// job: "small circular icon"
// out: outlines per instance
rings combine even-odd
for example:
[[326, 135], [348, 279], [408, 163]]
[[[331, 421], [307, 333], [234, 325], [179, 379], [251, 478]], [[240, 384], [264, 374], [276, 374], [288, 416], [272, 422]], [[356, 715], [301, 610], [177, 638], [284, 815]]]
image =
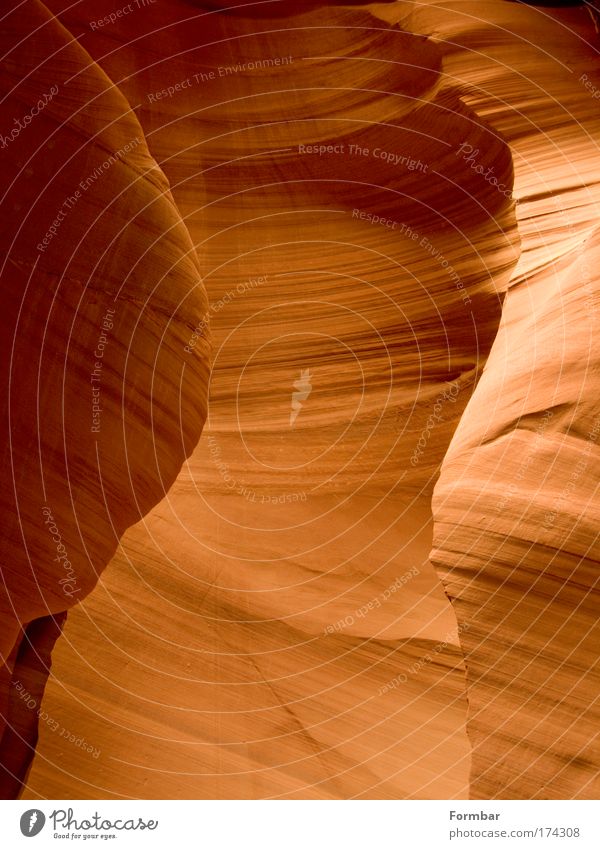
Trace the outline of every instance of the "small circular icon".
[[43, 812], [38, 809], [30, 809], [23, 813], [20, 820], [20, 825], [21, 831], [24, 836], [31, 837], [35, 836], [40, 833], [44, 826], [46, 818]]

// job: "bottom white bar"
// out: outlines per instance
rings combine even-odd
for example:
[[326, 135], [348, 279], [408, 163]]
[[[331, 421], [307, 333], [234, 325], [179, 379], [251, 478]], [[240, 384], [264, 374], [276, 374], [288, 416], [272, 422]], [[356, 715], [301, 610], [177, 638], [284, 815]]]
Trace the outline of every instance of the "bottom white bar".
[[0, 801], [0, 842], [3, 847], [62, 845], [66, 844], [165, 847], [206, 847], [210, 849], [238, 849], [243, 846], [270, 849], [363, 849], [380, 846], [390, 849], [438, 849], [448, 847], [473, 849], [534, 846], [561, 849], [597, 849], [600, 845], [600, 803], [596, 801], [513, 801], [491, 802], [402, 801], [62, 801]]

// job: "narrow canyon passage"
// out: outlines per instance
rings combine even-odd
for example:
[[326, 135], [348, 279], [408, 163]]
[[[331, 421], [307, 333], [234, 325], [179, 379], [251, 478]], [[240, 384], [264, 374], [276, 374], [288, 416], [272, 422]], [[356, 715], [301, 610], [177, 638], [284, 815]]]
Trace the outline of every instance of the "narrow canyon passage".
[[[141, 61], [123, 68], [132, 53], [114, 50], [101, 64], [135, 104], [149, 146], [165, 174], [198, 251], [209, 307], [185, 346], [190, 359], [208, 321], [213, 345], [208, 417], [202, 438], [165, 500], [124, 536], [119, 553], [95, 591], [72, 613], [57, 652], [44, 704], [69, 727], [85, 726], [98, 757], [74, 745], [58, 759], [61, 739], [45, 728], [27, 794], [52, 785], [59, 792], [128, 796], [395, 798], [468, 795], [469, 749], [465, 734], [464, 676], [455, 617], [428, 559], [432, 540], [431, 492], [446, 447], [481, 372], [499, 322], [502, 292], [517, 256], [511, 200], [479, 179], [457, 151], [462, 143], [484, 144], [508, 186], [512, 159], [502, 139], [464, 105], [440, 72], [441, 51], [421, 38], [379, 27], [365, 12], [319, 10], [319, 18], [298, 15], [256, 28], [253, 19], [216, 17], [203, 32], [205, 48], [183, 23], [167, 30], [173, 46], [159, 67], [130, 74], [148, 54], [144, 37], [135, 46]], [[266, 56], [292, 57], [263, 75], [229, 73], [221, 83], [207, 76], [243, 35], [246, 62]], [[150, 80], [193, 80], [197, 82], [164, 99], [149, 90]], [[320, 81], [336, 69], [335, 101]], [[81, 648], [97, 630], [93, 663]], [[359, 71], [365, 82], [347, 97], [347, 84]]]
[[[542, 10], [517, 3], [260, 3], [159, 2], [112, 20], [109, 0], [28, 5], [31, 20], [12, 18], [6, 45], [22, 37], [37, 95], [59, 78], [59, 90], [38, 118], [56, 145], [45, 149], [54, 191], [39, 193], [26, 170], [36, 150], [9, 144], [14, 211], [30, 203], [31, 215], [5, 235], [18, 365], [10, 379], [8, 424], [23, 472], [4, 507], [17, 515], [8, 537], [19, 556], [7, 574], [0, 605], [8, 696], [2, 713], [24, 730], [18, 745], [5, 731], [6, 794], [29, 799], [343, 799], [592, 798], [597, 791], [597, 475], [598, 111], [593, 91], [594, 19], [582, 8]], [[22, 666], [13, 668], [19, 626], [69, 608], [48, 669], [50, 620]], [[42, 327], [47, 313], [48, 328], [32, 380], [25, 340]], [[93, 418], [88, 385], [103, 399]], [[28, 698], [41, 710], [37, 733]], [[26, 423], [39, 407], [36, 434]]]

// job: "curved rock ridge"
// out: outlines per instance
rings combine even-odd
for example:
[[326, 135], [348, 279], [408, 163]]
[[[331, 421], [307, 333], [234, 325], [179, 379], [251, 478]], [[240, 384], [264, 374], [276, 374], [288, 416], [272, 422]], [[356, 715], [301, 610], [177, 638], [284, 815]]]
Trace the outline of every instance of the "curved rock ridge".
[[[313, 799], [466, 797], [469, 753], [464, 732], [464, 670], [454, 631], [444, 640], [358, 640], [342, 631], [309, 635], [284, 619], [252, 619], [251, 595], [242, 620], [238, 595], [219, 593], [226, 598], [194, 599], [189, 579], [164, 561], [144, 563], [145, 587], [140, 578], [141, 559], [134, 561], [129, 548], [130, 563], [117, 557], [96, 591], [69, 615], [69, 624], [53, 662], [53, 675], [47, 687], [43, 708], [76, 738], [83, 737], [87, 748], [68, 741], [45, 722], [40, 729], [40, 745], [23, 798], [58, 797], [68, 792], [80, 798], [309, 798]], [[162, 631], [156, 629], [156, 610], [162, 614]], [[161, 596], [168, 588], [171, 594], [168, 605]], [[420, 733], [414, 733], [417, 713]]]
[[[582, 267], [597, 268], [600, 251], [598, 235], [560, 263], [553, 281], [531, 279], [509, 298], [500, 335], [467, 416], [459, 428], [445, 461], [434, 499], [436, 522], [433, 561], [440, 569], [460, 622], [470, 624], [463, 638], [469, 679], [470, 735], [474, 748], [472, 795], [481, 798], [597, 798], [598, 788], [598, 681], [597, 664], [599, 629], [597, 618], [598, 527], [597, 498], [599, 460], [600, 412], [597, 402], [596, 331], [582, 279]], [[479, 407], [494, 410], [493, 425], [475, 422]], [[548, 360], [560, 359], [561, 371], [549, 380]], [[596, 304], [599, 287], [593, 282]]]
[[207, 303], [193, 244], [173, 200], [167, 180], [148, 151], [142, 129], [122, 94], [40, 2], [17, 4], [4, 16], [0, 44], [2, 55], [2, 203], [6, 218], [1, 233], [3, 310], [2, 469], [3, 556], [0, 595], [0, 660], [3, 664], [2, 717], [5, 712], [12, 662], [27, 622], [68, 609], [90, 591], [115, 550], [121, 534], [163, 496], [198, 439], [206, 412], [208, 354], [206, 337], [199, 337], [192, 357], [183, 350]]
[[597, 792], [596, 468], [598, 435], [596, 334], [598, 181], [597, 41], [590, 9], [541, 9], [513, 3], [393, 3], [358, 9], [331, 4], [267, 3], [223, 10], [218, 2], [154, 4], [111, 21], [112, 3], [52, 1], [51, 7], [134, 110], [198, 252], [209, 301], [184, 348], [194, 358], [210, 321], [215, 342], [207, 429], [165, 499], [128, 532], [94, 592], [73, 610], [56, 648], [43, 706], [66, 733], [45, 722], [24, 796], [35, 797], [365, 798], [592, 798]]
[[[597, 577], [599, 555], [597, 489], [599, 461], [598, 353], [598, 134], [600, 123], [592, 79], [597, 78], [597, 55], [585, 11], [496, 7], [484, 26], [475, 3], [452, 8], [452, 39], [460, 49], [447, 58], [447, 69], [461, 78], [474, 79], [464, 47], [478, 50], [477, 86], [468, 100], [504, 133], [515, 155], [515, 193], [522, 253], [505, 302], [500, 330], [478, 387], [466, 410], [446, 456], [433, 501], [435, 524], [433, 559], [456, 612], [466, 659], [469, 706], [468, 730], [473, 747], [471, 793], [474, 798], [598, 798], [598, 666]], [[438, 19], [439, 9], [423, 10], [420, 24]]]
[[[193, 17], [188, 3], [174, 3], [138, 20], [124, 18], [115, 47], [115, 31], [104, 28], [85, 33], [86, 47], [136, 107], [151, 149], [170, 180], [177, 203], [201, 253], [215, 343], [209, 425], [188, 472], [201, 491], [262, 493], [389, 491], [398, 484], [417, 491], [429, 487], [497, 329], [501, 299], [517, 256], [511, 193], [511, 156], [500, 135], [461, 102], [460, 92], [440, 71], [442, 51], [431, 41], [385, 25], [362, 10], [322, 9], [273, 21], [200, 13]], [[480, 178], [458, 152], [465, 141], [486, 150], [483, 163], [494, 166], [505, 193]], [[290, 401], [303, 372], [308, 373], [302, 409], [290, 427]], [[90, 29], [85, 5], [62, 13], [72, 29]], [[437, 410], [436, 438], [422, 437], [441, 393], [446, 411]], [[346, 376], [341, 392], [337, 380], [341, 369]]]
[[[243, 15], [192, 16], [190, 4], [171, 2], [109, 27], [90, 28], [90, 5], [63, 10], [61, 18], [135, 107], [150, 149], [165, 174], [200, 255], [214, 346], [207, 431], [165, 500], [124, 537], [120, 551], [96, 592], [73, 614], [54, 655], [54, 673], [44, 700], [46, 709], [100, 751], [98, 759], [45, 729], [26, 793], [124, 796], [226, 798], [465, 797], [469, 761], [456, 622], [428, 560], [431, 543], [430, 494], [446, 447], [476, 382], [498, 327], [501, 304], [517, 255], [510, 152], [500, 135], [461, 101], [461, 90], [444, 76], [440, 46], [356, 10], [338, 9], [257, 21]], [[459, 153], [466, 141], [484, 147], [506, 191], [482, 181]]]
[[[598, 234], [557, 264], [553, 281], [541, 274], [515, 290], [506, 304], [502, 328], [481, 383], [445, 459], [433, 502], [436, 528], [432, 559], [441, 571], [460, 623], [470, 623], [463, 640], [469, 679], [470, 735], [474, 748], [472, 795], [481, 798], [596, 798], [598, 793], [598, 672], [597, 570], [599, 557], [597, 497], [599, 461], [600, 413], [597, 402], [598, 366], [596, 353], [598, 282], [583, 287], [584, 269], [597, 268], [600, 248]], [[476, 418], [479, 409], [494, 409], [490, 424]]]
[[0, 799], [13, 799], [19, 796], [27, 779], [38, 741], [40, 723], [50, 723], [55, 731], [60, 723], [48, 716], [42, 704], [49, 673], [52, 663], [52, 653], [67, 615], [65, 611], [52, 616], [40, 617], [23, 628], [22, 637], [16, 642], [9, 660], [4, 669], [2, 700], [4, 706], [2, 712], [5, 725], [0, 741]]

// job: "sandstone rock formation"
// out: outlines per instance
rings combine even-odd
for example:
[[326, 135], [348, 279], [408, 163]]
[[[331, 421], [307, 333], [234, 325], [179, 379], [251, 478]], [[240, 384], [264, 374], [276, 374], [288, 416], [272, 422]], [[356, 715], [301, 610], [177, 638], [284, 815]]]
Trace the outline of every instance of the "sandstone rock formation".
[[[448, 71], [467, 81], [473, 75], [463, 48], [477, 48], [479, 89], [470, 102], [504, 133], [513, 149], [521, 257], [504, 304], [501, 328], [482, 377], [445, 458], [434, 498], [435, 534], [433, 558], [461, 623], [470, 623], [462, 638], [468, 675], [469, 735], [473, 748], [471, 791], [473, 798], [597, 798], [598, 794], [598, 558], [598, 487], [600, 411], [598, 404], [598, 150], [599, 112], [591, 79], [598, 45], [586, 23], [586, 12], [499, 8], [491, 12], [491, 22], [528, 38], [526, 43], [484, 41], [471, 16], [476, 7], [467, 3], [455, 11], [453, 41], [461, 48], [448, 62]], [[523, 74], [520, 86], [509, 85], [509, 75]], [[508, 104], [499, 94], [511, 90]]]
[[[84, 522], [94, 556], [102, 566], [134, 518], [99, 585], [72, 610], [54, 651], [37, 751], [25, 797], [322, 798], [592, 797], [599, 758], [594, 746], [597, 647], [594, 598], [597, 362], [594, 358], [597, 132], [591, 16], [584, 10], [542, 10], [512, 4], [385, 4], [359, 9], [334, 3], [235, 4], [176, 2], [147, 4], [113, 19], [114, 3], [51, 1], [52, 31], [78, 34], [70, 66], [122, 108], [102, 112], [137, 129], [146, 163], [136, 170], [147, 181], [144, 217], [123, 229], [102, 212], [114, 197], [98, 195], [101, 230], [93, 236], [113, 277], [145, 290], [131, 316], [140, 341], [136, 379], [115, 366], [118, 396], [131, 404], [132, 440], [139, 469], [119, 497], [119, 521], [109, 535], [98, 518]], [[207, 324], [214, 341], [208, 420], [197, 446], [204, 405]], [[161, 461], [147, 462], [141, 446], [154, 440], [157, 426]], [[157, 350], [161, 379], [156, 389], [144, 367]], [[70, 259], [57, 251], [55, 275], [68, 274]], [[160, 297], [167, 258], [178, 271]], [[141, 200], [127, 179], [127, 212]], [[75, 351], [64, 374], [74, 374], [83, 357]], [[127, 462], [116, 458], [114, 487]], [[151, 346], [159, 319], [163, 343]], [[209, 296], [202, 302], [198, 271]]]
[[142, 131], [126, 100], [42, 4], [28, 1], [5, 15], [0, 39], [3, 59], [2, 200], [6, 220], [1, 232], [3, 305], [2, 444], [3, 581], [0, 590], [0, 659], [3, 663], [2, 712], [5, 716], [13, 663], [26, 623], [69, 608], [91, 590], [115, 550], [121, 534], [165, 494], [198, 437], [205, 416], [208, 358], [206, 338], [200, 338], [192, 356], [182, 350], [207, 305], [194, 250], [165, 178], [148, 152]]

